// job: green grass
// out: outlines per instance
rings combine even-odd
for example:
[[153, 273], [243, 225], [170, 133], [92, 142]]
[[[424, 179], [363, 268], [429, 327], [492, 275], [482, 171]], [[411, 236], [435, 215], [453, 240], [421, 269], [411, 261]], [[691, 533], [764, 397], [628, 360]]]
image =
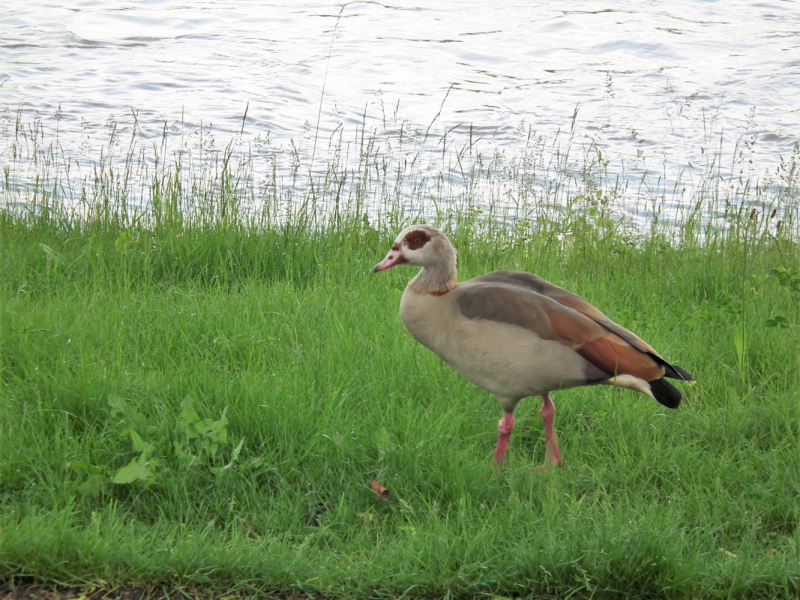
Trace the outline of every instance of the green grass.
[[[501, 409], [494, 398], [461, 378], [404, 332], [396, 311], [412, 268], [372, 274], [401, 224], [415, 217], [412, 209], [377, 209], [368, 218], [358, 191], [336, 211], [323, 211], [312, 193], [303, 210], [239, 211], [240, 191], [224, 175], [205, 179], [205, 205], [186, 208], [194, 193], [150, 185], [151, 200], [140, 212], [124, 210], [121, 197], [88, 198], [73, 212], [41, 188], [30, 211], [9, 205], [0, 219], [0, 581], [83, 588], [151, 585], [223, 593], [292, 594], [343, 597], [701, 597], [796, 598], [800, 592], [799, 314], [795, 267], [800, 253], [789, 218], [797, 208], [783, 196], [773, 197], [786, 222], [777, 230], [769, 212], [742, 202], [727, 208], [716, 226], [702, 202], [667, 228], [659, 212], [640, 231], [626, 226], [594, 185], [568, 194], [563, 209], [535, 205], [527, 220], [494, 204], [481, 214], [470, 200], [426, 220], [444, 226], [458, 248], [461, 280], [498, 268], [531, 271], [588, 299], [695, 376], [680, 410], [668, 412], [649, 398], [616, 388], [582, 388], [553, 395], [564, 468], [538, 473], [546, 449], [537, 398], [520, 404], [505, 470], [489, 466]], [[374, 479], [390, 489], [391, 502], [379, 502], [368, 485]]]

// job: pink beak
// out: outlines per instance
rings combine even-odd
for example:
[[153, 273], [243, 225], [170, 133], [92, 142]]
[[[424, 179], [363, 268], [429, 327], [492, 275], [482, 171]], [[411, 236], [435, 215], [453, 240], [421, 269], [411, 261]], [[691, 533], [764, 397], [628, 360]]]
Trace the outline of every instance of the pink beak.
[[373, 272], [385, 271], [398, 264], [403, 264], [407, 261], [399, 249], [392, 249], [380, 263], [374, 267]]

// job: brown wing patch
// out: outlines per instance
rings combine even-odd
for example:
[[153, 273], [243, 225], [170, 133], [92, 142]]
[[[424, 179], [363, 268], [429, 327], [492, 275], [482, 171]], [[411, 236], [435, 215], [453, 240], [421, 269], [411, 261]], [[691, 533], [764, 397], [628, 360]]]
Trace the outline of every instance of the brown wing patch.
[[431, 238], [429, 234], [422, 230], [415, 230], [407, 233], [403, 240], [407, 247], [412, 250], [416, 250], [423, 247], [429, 242]]
[[642, 352], [650, 353], [660, 358], [660, 355], [652, 347], [630, 331], [623, 327], [607, 319], [597, 321], [606, 329], [615, 334]]
[[639, 351], [619, 338], [619, 343], [612, 339], [616, 337], [612, 334], [583, 344], [577, 351], [585, 359], [605, 372], [615, 375], [629, 374], [649, 382], [664, 376], [664, 368], [658, 364], [648, 355]]
[[530, 290], [552, 299], [562, 305], [573, 309], [593, 319], [605, 329], [617, 335], [642, 352], [651, 353], [658, 357], [661, 357], [651, 346], [627, 329], [613, 322], [593, 305], [584, 299], [537, 276], [529, 273], [506, 270], [493, 272], [475, 279], [472, 281], [481, 281], [502, 283]]
[[552, 305], [548, 307], [548, 317], [556, 339], [562, 342], [568, 342], [570, 346], [576, 349], [589, 341], [603, 337], [606, 332], [602, 327], [592, 320], [573, 310], [565, 309], [551, 300]]
[[592, 365], [611, 376], [629, 374], [648, 381], [664, 376], [664, 368], [652, 356], [611, 331], [594, 319], [545, 295], [516, 286], [483, 281], [479, 284], [466, 285], [457, 301], [459, 308], [464, 316], [470, 319], [483, 319], [515, 325], [530, 330], [543, 339], [559, 342], [573, 349]]

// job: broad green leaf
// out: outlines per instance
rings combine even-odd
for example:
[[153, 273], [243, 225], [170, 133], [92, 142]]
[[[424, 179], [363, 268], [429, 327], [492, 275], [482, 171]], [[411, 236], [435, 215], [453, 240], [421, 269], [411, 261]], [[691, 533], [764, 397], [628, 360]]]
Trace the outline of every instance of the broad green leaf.
[[200, 419], [199, 415], [194, 411], [193, 406], [193, 400], [187, 397], [182, 401], [181, 406], [182, 411], [181, 416], [182, 423], [186, 426], [190, 425], [196, 421]]
[[216, 434], [216, 441], [219, 443], [227, 445], [228, 443], [228, 436], [227, 429], [220, 429]]
[[117, 414], [124, 413], [126, 406], [124, 400], [120, 397], [112, 394], [108, 396], [108, 404], [112, 410], [112, 416], [117, 416]]
[[179, 459], [183, 460], [187, 457], [187, 453], [183, 448], [178, 441], [173, 441], [173, 446], [175, 450], [175, 452]]
[[394, 448], [394, 445], [391, 441], [389, 434], [385, 428], [382, 428], [375, 432], [375, 442], [381, 456], [381, 457]]
[[148, 442], [145, 442], [139, 434], [133, 430], [129, 430], [133, 443], [134, 449], [139, 452], [144, 453], [150, 452], [154, 449], [154, 445]]
[[78, 461], [71, 461], [65, 466], [70, 470], [76, 473], [83, 474], [96, 474], [100, 470], [99, 468], [84, 462]]
[[230, 462], [232, 463], [236, 461], [237, 460], [244, 443], [245, 439], [244, 437], [243, 437], [238, 444], [231, 454], [231, 458]]
[[95, 497], [110, 491], [110, 484], [108, 478], [100, 475], [92, 475], [84, 482], [78, 486], [78, 490], [82, 495]]
[[765, 323], [766, 327], [776, 327], [787, 328], [791, 326], [790, 321], [786, 317], [782, 316], [774, 316], [774, 317], [767, 319]]
[[120, 469], [114, 476], [112, 480], [114, 484], [127, 484], [139, 480], [145, 481], [152, 477], [153, 473], [148, 463], [139, 462], [134, 458], [128, 465]]

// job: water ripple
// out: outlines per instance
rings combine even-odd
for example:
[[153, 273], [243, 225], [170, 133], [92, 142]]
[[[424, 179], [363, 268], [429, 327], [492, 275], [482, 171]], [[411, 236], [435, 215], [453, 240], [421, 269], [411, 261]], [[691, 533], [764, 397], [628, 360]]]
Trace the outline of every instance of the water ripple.
[[641, 157], [641, 150], [680, 139], [680, 145], [664, 151], [662, 170], [678, 171], [701, 158], [702, 149], [723, 133], [731, 153], [740, 137], [759, 133], [753, 156], [753, 172], [763, 172], [791, 151], [798, 138], [796, 119], [800, 105], [800, 37], [797, 4], [777, 1], [698, 2], [681, 0], [669, 4], [570, 0], [556, 4], [488, 3], [477, 0], [413, 0], [348, 2], [334, 5], [313, 0], [220, 2], [214, 0], [143, 2], [121, 7], [111, 0], [80, 0], [68, 9], [46, 0], [6, 0], [0, 21], [0, 107], [12, 113], [20, 106], [54, 125], [57, 106], [60, 143], [65, 148], [80, 148], [92, 131], [101, 133], [108, 120], [121, 122], [137, 109], [141, 129], [157, 137], [163, 123], [211, 123], [218, 143], [240, 134], [245, 107], [249, 107], [244, 136], [267, 137], [284, 147], [315, 134], [329, 136], [340, 127], [397, 129], [387, 114], [414, 127], [466, 136], [465, 123], [501, 149], [514, 150], [528, 130], [549, 138], [567, 129], [613, 158]]

